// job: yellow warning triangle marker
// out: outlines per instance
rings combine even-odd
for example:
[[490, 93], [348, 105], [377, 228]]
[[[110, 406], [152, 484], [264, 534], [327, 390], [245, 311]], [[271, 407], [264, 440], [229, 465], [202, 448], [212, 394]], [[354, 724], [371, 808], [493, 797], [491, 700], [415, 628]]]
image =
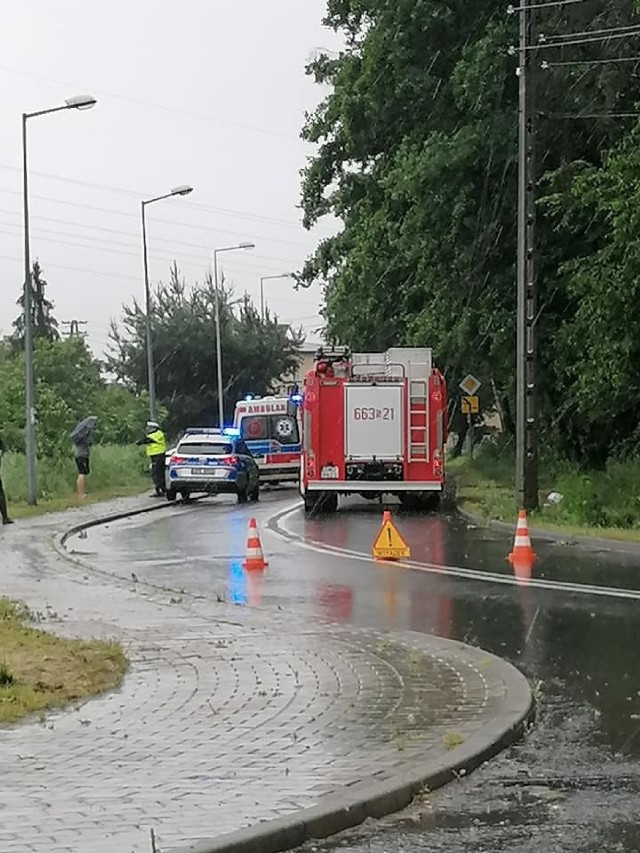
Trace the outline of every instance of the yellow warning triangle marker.
[[396, 560], [410, 557], [410, 549], [391, 520], [391, 516], [389, 511], [384, 511], [382, 524], [372, 547], [372, 556], [377, 559], [386, 560]]

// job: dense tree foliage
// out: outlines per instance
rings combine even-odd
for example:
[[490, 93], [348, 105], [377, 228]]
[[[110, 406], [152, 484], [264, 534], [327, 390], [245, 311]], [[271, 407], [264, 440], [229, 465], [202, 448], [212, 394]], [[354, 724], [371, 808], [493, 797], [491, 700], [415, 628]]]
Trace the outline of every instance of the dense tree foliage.
[[[60, 458], [71, 453], [69, 433], [79, 420], [91, 414], [99, 417], [94, 439], [99, 442], [119, 444], [131, 443], [142, 434], [147, 414], [147, 400], [132, 394], [124, 388], [108, 385], [101, 376], [101, 367], [80, 337], [67, 340], [48, 341], [41, 338], [36, 340], [34, 359], [34, 372], [36, 383], [37, 442], [39, 458], [43, 460]], [[0, 349], [0, 431], [9, 450], [24, 451], [25, 398], [24, 383], [24, 357], [22, 353], [16, 355], [6, 342]]]
[[[174, 266], [169, 283], [159, 285], [155, 290], [152, 307], [154, 349], [158, 398], [168, 412], [167, 425], [175, 432], [189, 425], [212, 425], [217, 423], [217, 400], [215, 314], [215, 288], [210, 278], [200, 285], [189, 288]], [[299, 339], [287, 335], [282, 327], [268, 315], [263, 323], [248, 298], [235, 305], [231, 291], [223, 285], [220, 299], [225, 415], [231, 417], [236, 400], [248, 393], [263, 395], [269, 393], [274, 382], [295, 368]], [[108, 368], [136, 394], [147, 388], [145, 313], [135, 300], [131, 306], [125, 306], [121, 325], [113, 324], [111, 332], [113, 346]]]
[[[517, 172], [517, 61], [508, 48], [517, 42], [517, 19], [489, 0], [453, 4], [442, 0], [328, 0], [325, 24], [345, 36], [346, 47], [338, 56], [319, 55], [307, 70], [318, 82], [330, 86], [329, 94], [307, 121], [302, 136], [318, 148], [303, 174], [302, 201], [307, 227], [331, 213], [342, 222], [338, 235], [323, 241], [300, 273], [300, 283], [323, 282], [328, 334], [359, 349], [404, 345], [430, 345], [453, 387], [469, 369], [478, 375], [497, 402], [512, 411], [514, 386]], [[640, 96], [639, 63], [615, 61], [637, 55], [637, 41], [630, 37], [598, 41], [578, 36], [579, 44], [535, 51], [538, 192], [539, 384], [544, 439], [578, 461], [601, 465], [611, 452], [635, 450], [640, 402], [639, 336], [632, 308], [637, 303], [640, 248], [637, 235], [638, 137], [634, 116]], [[536, 32], [546, 36], [608, 29], [636, 23], [633, 2], [586, 2], [536, 11]]]

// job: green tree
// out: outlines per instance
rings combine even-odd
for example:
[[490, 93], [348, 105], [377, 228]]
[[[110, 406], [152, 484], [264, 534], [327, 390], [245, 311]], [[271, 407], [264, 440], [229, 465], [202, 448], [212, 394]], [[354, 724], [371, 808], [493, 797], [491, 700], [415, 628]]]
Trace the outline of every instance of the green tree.
[[[153, 335], [157, 396], [168, 412], [167, 423], [170, 430], [177, 431], [189, 424], [210, 425], [217, 422], [216, 342], [215, 335], [215, 288], [210, 278], [190, 289], [173, 266], [168, 284], [159, 284], [153, 295]], [[248, 298], [235, 310], [230, 304], [232, 292], [223, 285], [221, 289], [221, 319], [225, 413], [229, 417], [237, 400], [246, 393], [265, 394], [271, 390], [274, 382], [294, 367], [300, 337], [287, 337], [275, 318], [267, 317], [263, 323]], [[107, 367], [130, 391], [140, 395], [147, 387], [145, 316], [142, 308], [135, 300], [132, 305], [124, 306], [121, 324], [113, 323], [110, 334], [112, 346]]]
[[[50, 341], [59, 340], [58, 323], [53, 314], [54, 304], [48, 300], [45, 293], [48, 283], [43, 277], [43, 272], [38, 260], [33, 263], [31, 280], [32, 296], [32, 318], [34, 339], [38, 338]], [[18, 348], [24, 350], [24, 291], [17, 301], [22, 311], [13, 324], [15, 331], [12, 338]]]
[[[99, 416], [94, 440], [105, 443], [128, 444], [140, 436], [146, 418], [147, 402], [124, 389], [108, 386], [102, 377], [100, 365], [80, 337], [62, 341], [36, 340], [34, 355], [34, 372], [36, 379], [37, 454], [44, 461], [70, 455], [69, 433], [79, 420], [91, 414]], [[11, 348], [6, 345], [0, 349], [0, 410], [2, 414], [1, 426], [3, 437], [9, 449], [24, 451], [25, 404], [24, 379], [24, 355], [12, 353]]]
[[[331, 90], [303, 128], [303, 138], [317, 147], [302, 176], [302, 204], [308, 228], [330, 213], [342, 223], [340, 233], [321, 242], [298, 276], [302, 286], [321, 281], [325, 290], [325, 313], [329, 335], [360, 349], [402, 345], [430, 345], [452, 386], [471, 368], [506, 408], [512, 410], [515, 380], [515, 309], [517, 101], [516, 61], [506, 49], [517, 41], [516, 19], [488, 0], [477, 0], [458, 9], [443, 0], [328, 0], [325, 24], [345, 36], [346, 48], [337, 58], [319, 55], [309, 67], [309, 74]], [[537, 146], [539, 171], [560, 174], [577, 162], [598, 169], [603, 150], [620, 140], [630, 123], [608, 115], [634, 111], [640, 96], [640, 83], [631, 63], [588, 64], [602, 55], [602, 45], [587, 43], [544, 57], [584, 62], [541, 72], [536, 59], [538, 120]], [[559, 352], [559, 329], [577, 305], [561, 267], [593, 244], [593, 234], [575, 229], [569, 242], [542, 205], [538, 224], [540, 313], [538, 323], [541, 424], [553, 424], [545, 438], [556, 442], [560, 426], [553, 414], [564, 404], [563, 353]], [[610, 27], [633, 22], [633, 2], [608, 3], [594, 20], [592, 8], [580, 4], [536, 12], [539, 30], [548, 34]], [[620, 39], [607, 45], [607, 58], [633, 53], [632, 41]], [[550, 190], [562, 201], [570, 191], [570, 180], [558, 180]], [[580, 417], [574, 407], [566, 412], [567, 418]]]
[[549, 176], [550, 185], [565, 190], [547, 194], [545, 203], [559, 233], [574, 251], [560, 266], [561, 282], [571, 301], [571, 307], [560, 323], [554, 355], [563, 400], [557, 411], [558, 430], [565, 454], [579, 461], [585, 459], [591, 467], [603, 467], [613, 447], [618, 454], [636, 452], [640, 446], [640, 319], [637, 314], [640, 301], [640, 124], [636, 126], [607, 154], [601, 167], [579, 164], [571, 171], [568, 182], [565, 172]]

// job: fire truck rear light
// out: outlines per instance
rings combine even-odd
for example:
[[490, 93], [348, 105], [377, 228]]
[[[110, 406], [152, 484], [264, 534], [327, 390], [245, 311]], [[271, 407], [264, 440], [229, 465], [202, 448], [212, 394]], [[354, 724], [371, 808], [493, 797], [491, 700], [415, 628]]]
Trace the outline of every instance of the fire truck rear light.
[[337, 466], [323, 466], [321, 470], [321, 479], [338, 479], [339, 473]]

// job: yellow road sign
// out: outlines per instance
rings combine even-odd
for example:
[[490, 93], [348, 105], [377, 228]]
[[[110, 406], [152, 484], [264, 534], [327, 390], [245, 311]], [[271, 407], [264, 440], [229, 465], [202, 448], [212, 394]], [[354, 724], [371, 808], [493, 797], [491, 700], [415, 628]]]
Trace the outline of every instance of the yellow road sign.
[[481, 383], [476, 377], [471, 374], [469, 374], [460, 382], [459, 386], [465, 393], [467, 395], [475, 395], [479, 388]]
[[479, 413], [479, 400], [478, 396], [463, 396], [461, 399], [461, 412], [464, 414], [472, 414]]
[[372, 554], [374, 558], [392, 560], [406, 558], [410, 558], [410, 550], [407, 544], [402, 537], [393, 523], [389, 518], [385, 518], [372, 547]]

